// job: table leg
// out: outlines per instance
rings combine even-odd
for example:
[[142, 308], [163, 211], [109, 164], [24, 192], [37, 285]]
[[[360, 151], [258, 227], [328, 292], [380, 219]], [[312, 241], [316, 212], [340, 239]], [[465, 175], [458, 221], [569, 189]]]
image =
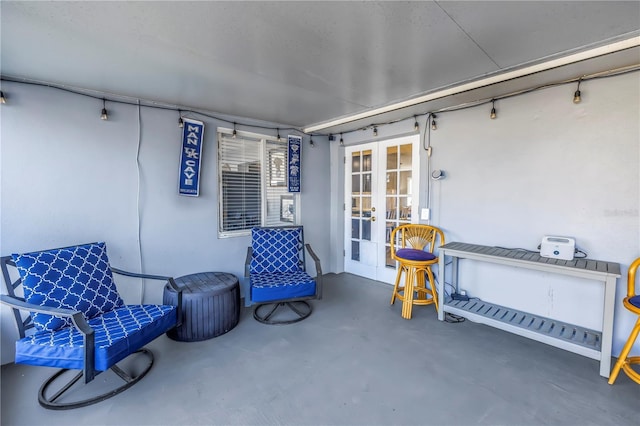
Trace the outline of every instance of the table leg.
[[610, 374], [613, 331], [614, 313], [615, 305], [616, 277], [609, 277], [605, 279], [604, 307], [602, 333], [600, 369], [600, 375], [604, 377], [608, 378]]
[[445, 278], [445, 255], [443, 250], [440, 250], [439, 256], [438, 291], [438, 297], [439, 301], [438, 306], [439, 306], [438, 313], [438, 320], [443, 321], [445, 316], [444, 307], [444, 292], [445, 284], [444, 286]]

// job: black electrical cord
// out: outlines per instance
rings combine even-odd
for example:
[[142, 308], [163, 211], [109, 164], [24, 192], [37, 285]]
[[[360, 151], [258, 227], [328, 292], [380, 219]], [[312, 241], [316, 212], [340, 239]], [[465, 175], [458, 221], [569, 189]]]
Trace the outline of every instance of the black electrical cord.
[[[350, 131], [342, 131], [341, 134], [346, 134], [392, 124], [424, 116], [430, 117], [447, 112], [459, 111], [484, 105], [503, 99], [507, 99], [536, 91], [559, 86], [592, 80], [610, 78], [640, 71], [640, 66], [629, 69], [615, 70], [609, 74], [586, 76], [559, 82], [550, 83], [492, 98], [452, 107], [416, 114], [406, 117], [384, 122], [372, 123], [366, 126]], [[313, 137], [322, 136], [327, 138], [330, 134], [318, 133], [305, 133], [301, 129], [293, 127], [280, 127], [266, 126], [239, 122], [191, 109], [183, 109], [176, 106], [159, 105], [146, 100], [141, 106], [158, 109], [187, 112], [218, 120], [231, 125], [235, 123], [247, 127], [277, 131], [278, 130], [289, 130]], [[94, 95], [65, 87], [43, 82], [16, 79], [0, 75], [0, 81], [6, 81], [21, 84], [26, 84], [52, 88], [100, 100], [105, 97], [101, 95]], [[430, 102], [426, 101], [420, 103], [396, 108], [376, 115], [380, 115], [401, 110]], [[106, 99], [111, 102], [132, 105], [137, 105], [136, 102], [117, 99]], [[442, 98], [447, 98], [455, 95], [449, 95]], [[427, 119], [426, 127], [430, 125]]]
[[180, 114], [189, 113], [198, 115], [213, 119], [232, 125], [237, 124], [246, 127], [276, 131], [281, 130], [285, 130], [297, 132], [309, 136], [327, 136], [323, 134], [310, 133], [308, 134], [298, 128], [292, 127], [279, 127], [267, 126], [256, 124], [243, 123], [236, 120], [232, 121], [225, 118], [200, 111], [176, 106], [161, 105], [145, 99], [143, 104], [140, 100], [132, 101], [124, 100], [115, 98], [115, 95], [109, 99], [103, 95], [95, 95], [76, 89], [72, 89], [62, 86], [41, 82], [14, 79], [0, 76], [0, 81], [5, 81], [18, 84], [30, 85], [49, 88], [58, 90], [103, 101], [107, 100], [112, 103], [116, 103], [156, 109], [163, 110], [175, 111]]

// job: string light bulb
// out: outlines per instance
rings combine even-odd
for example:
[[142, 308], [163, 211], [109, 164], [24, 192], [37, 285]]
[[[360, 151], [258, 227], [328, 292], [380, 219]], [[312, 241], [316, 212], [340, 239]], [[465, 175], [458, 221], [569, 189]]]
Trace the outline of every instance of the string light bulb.
[[100, 115], [101, 120], [108, 120], [108, 114], [106, 108], [106, 101], [103, 97], [103, 107], [101, 113], [101, 117]]
[[280, 141], [281, 139], [281, 137], [279, 131], [279, 127], [277, 130], [277, 140]]
[[581, 79], [579, 79], [578, 82], [577, 89], [574, 93], [573, 103], [577, 104], [581, 102], [581, 94], [580, 87]]
[[414, 116], [414, 131], [419, 131], [419, 124], [417, 120], [417, 118], [418, 117]]
[[490, 113], [490, 117], [491, 119], [495, 119], [497, 118], [497, 114], [495, 106], [495, 99], [492, 99], [492, 108]]
[[6, 99], [4, 95], [3, 91], [0, 91], [0, 103], [2, 104], [6, 104]]
[[376, 126], [374, 126], [373, 129], [373, 136], [376, 137], [378, 136], [378, 131]]
[[339, 140], [340, 146], [344, 146], [344, 140], [341, 132], [340, 137], [340, 142]]
[[182, 117], [181, 112], [182, 111], [178, 110], [179, 114], [178, 126], [179, 128], [183, 128], [184, 126], [184, 122]]
[[436, 129], [437, 131], [437, 124], [435, 118], [437, 118], [436, 114], [432, 114], [431, 129], [435, 131]]
[[314, 147], [315, 145], [313, 140], [311, 136], [310, 135], [310, 139], [309, 142], [311, 147]]
[[237, 136], [236, 124], [234, 121], [233, 126], [232, 138], [234, 138], [234, 140]]

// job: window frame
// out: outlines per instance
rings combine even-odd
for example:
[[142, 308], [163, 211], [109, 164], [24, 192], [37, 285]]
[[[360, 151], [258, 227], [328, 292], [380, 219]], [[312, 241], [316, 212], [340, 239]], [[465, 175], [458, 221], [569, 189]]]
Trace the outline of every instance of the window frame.
[[[272, 176], [271, 172], [272, 168], [269, 143], [282, 145], [285, 153], [285, 169], [287, 161], [288, 146], [287, 141], [273, 136], [244, 131], [236, 131], [236, 139], [248, 138], [259, 142], [260, 180], [260, 207], [261, 215], [260, 226], [268, 226], [268, 193]], [[218, 127], [216, 131], [217, 135], [217, 155], [216, 162], [218, 170], [218, 220], [217, 233], [219, 238], [228, 238], [251, 235], [251, 227], [238, 230], [223, 230], [224, 206], [223, 163], [225, 159], [221, 157], [222, 138], [228, 139], [233, 138], [233, 128]], [[293, 223], [280, 220], [280, 223], [274, 226], [296, 225], [300, 223], [301, 212], [300, 193], [288, 193], [288, 184], [285, 170], [285, 179], [284, 186], [278, 185], [277, 187], [284, 188], [285, 192], [278, 197], [293, 197], [294, 208]], [[272, 216], [280, 218], [280, 207]]]

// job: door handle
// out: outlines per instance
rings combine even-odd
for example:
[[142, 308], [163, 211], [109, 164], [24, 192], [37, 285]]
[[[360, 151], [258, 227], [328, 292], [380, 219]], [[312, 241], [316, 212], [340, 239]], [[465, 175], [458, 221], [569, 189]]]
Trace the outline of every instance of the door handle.
[[374, 216], [373, 215], [370, 219], [370, 221], [375, 222], [376, 221], [376, 217]]

